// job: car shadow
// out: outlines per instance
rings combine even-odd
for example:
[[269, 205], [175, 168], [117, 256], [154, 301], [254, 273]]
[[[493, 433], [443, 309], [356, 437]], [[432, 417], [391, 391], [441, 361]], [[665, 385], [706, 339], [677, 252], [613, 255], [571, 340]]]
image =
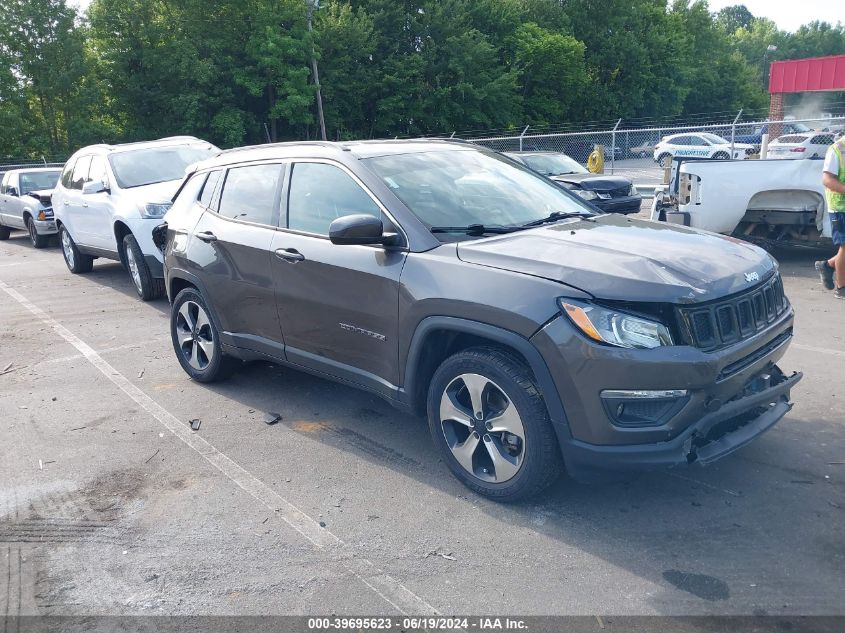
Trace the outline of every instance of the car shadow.
[[169, 316], [170, 308], [167, 298], [163, 297], [151, 301], [143, 302], [140, 298], [128, 273], [119, 262], [100, 258], [95, 260], [92, 272], [76, 276], [80, 278], [112, 289], [126, 296], [131, 300], [143, 303], [153, 308], [162, 314]]
[[[262, 361], [246, 364], [225, 383], [202, 386], [256, 411], [296, 412], [291, 416], [284, 412], [281, 424], [294, 432], [393, 471], [456, 498], [510, 530], [526, 529], [555, 541], [562, 557], [598, 557], [624, 575], [633, 575], [645, 581], [632, 609], [670, 614], [709, 613], [772, 614], [771, 605], [794, 604], [795, 592], [808, 596], [804, 577], [787, 582], [790, 573], [782, 557], [816, 566], [812, 576], [835, 592], [840, 568], [823, 546], [837, 533], [845, 503], [841, 484], [833, 493], [821, 474], [818, 454], [808, 461], [808, 437], [817, 433], [833, 433], [835, 424], [820, 420], [798, 420], [790, 416], [778, 428], [715, 465], [624, 477], [615, 483], [579, 484], [564, 476], [543, 494], [526, 502], [508, 505], [492, 502], [464, 488], [441, 461], [423, 419], [401, 413], [374, 395]], [[831, 611], [838, 602], [818, 596], [816, 608]], [[564, 598], [550, 613], [567, 609]], [[829, 493], [840, 499], [829, 506]], [[828, 458], [835, 457], [835, 451], [825, 449]], [[801, 432], [792, 429], [800, 421]]]

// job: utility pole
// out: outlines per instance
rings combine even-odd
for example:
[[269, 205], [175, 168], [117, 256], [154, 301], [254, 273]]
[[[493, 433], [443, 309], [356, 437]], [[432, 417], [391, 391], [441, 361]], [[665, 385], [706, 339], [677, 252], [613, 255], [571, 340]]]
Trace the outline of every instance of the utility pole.
[[[311, 57], [311, 62], [312, 70], [316, 91], [317, 108], [322, 140], [327, 140], [326, 130], [324, 117], [320, 83], [316, 58], [312, 40]], [[319, 9], [319, 0], [306, 0], [307, 12], [307, 25], [309, 34], [313, 34], [312, 27], [312, 15], [314, 10]]]

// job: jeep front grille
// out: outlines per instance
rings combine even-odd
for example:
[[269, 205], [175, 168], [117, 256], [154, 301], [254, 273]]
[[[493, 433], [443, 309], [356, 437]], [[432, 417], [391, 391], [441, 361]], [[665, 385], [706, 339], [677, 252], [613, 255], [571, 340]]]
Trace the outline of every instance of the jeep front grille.
[[711, 351], [720, 349], [749, 338], [762, 331], [784, 314], [788, 307], [780, 276], [777, 274], [768, 280], [749, 290], [729, 298], [705, 304], [679, 308], [681, 319], [687, 330], [694, 345], [702, 350]]

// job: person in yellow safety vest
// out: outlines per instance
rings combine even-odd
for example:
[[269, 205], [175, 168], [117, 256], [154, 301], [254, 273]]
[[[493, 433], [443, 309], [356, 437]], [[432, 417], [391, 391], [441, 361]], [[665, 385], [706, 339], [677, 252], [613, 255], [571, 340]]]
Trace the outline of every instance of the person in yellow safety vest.
[[826, 191], [827, 206], [832, 228], [832, 239], [834, 244], [838, 249], [837, 253], [828, 260], [817, 261], [814, 266], [819, 273], [823, 286], [829, 290], [833, 290], [836, 297], [845, 300], [845, 135], [828, 149], [824, 163], [822, 181]]

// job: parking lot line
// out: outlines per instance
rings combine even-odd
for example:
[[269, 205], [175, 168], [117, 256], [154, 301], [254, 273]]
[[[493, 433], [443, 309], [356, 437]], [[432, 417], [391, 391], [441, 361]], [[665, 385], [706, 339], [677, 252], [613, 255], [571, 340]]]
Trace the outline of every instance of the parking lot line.
[[[272, 511], [317, 548], [345, 546], [344, 542], [314, 519], [289, 502], [206, 440], [200, 437], [185, 424], [151, 398], [105, 360], [91, 347], [60, 323], [13, 288], [0, 280], [0, 289], [8, 295], [71, 345], [107, 378], [169, 431], [200, 455], [239, 487]], [[366, 559], [353, 557], [344, 563], [351, 573], [370, 589], [403, 614], [440, 615], [438, 610]]]
[[817, 347], [799, 343], [793, 343], [792, 346], [793, 348], [811, 352], [832, 355], [836, 356], [845, 357], [845, 352], [837, 350], [822, 348]]

